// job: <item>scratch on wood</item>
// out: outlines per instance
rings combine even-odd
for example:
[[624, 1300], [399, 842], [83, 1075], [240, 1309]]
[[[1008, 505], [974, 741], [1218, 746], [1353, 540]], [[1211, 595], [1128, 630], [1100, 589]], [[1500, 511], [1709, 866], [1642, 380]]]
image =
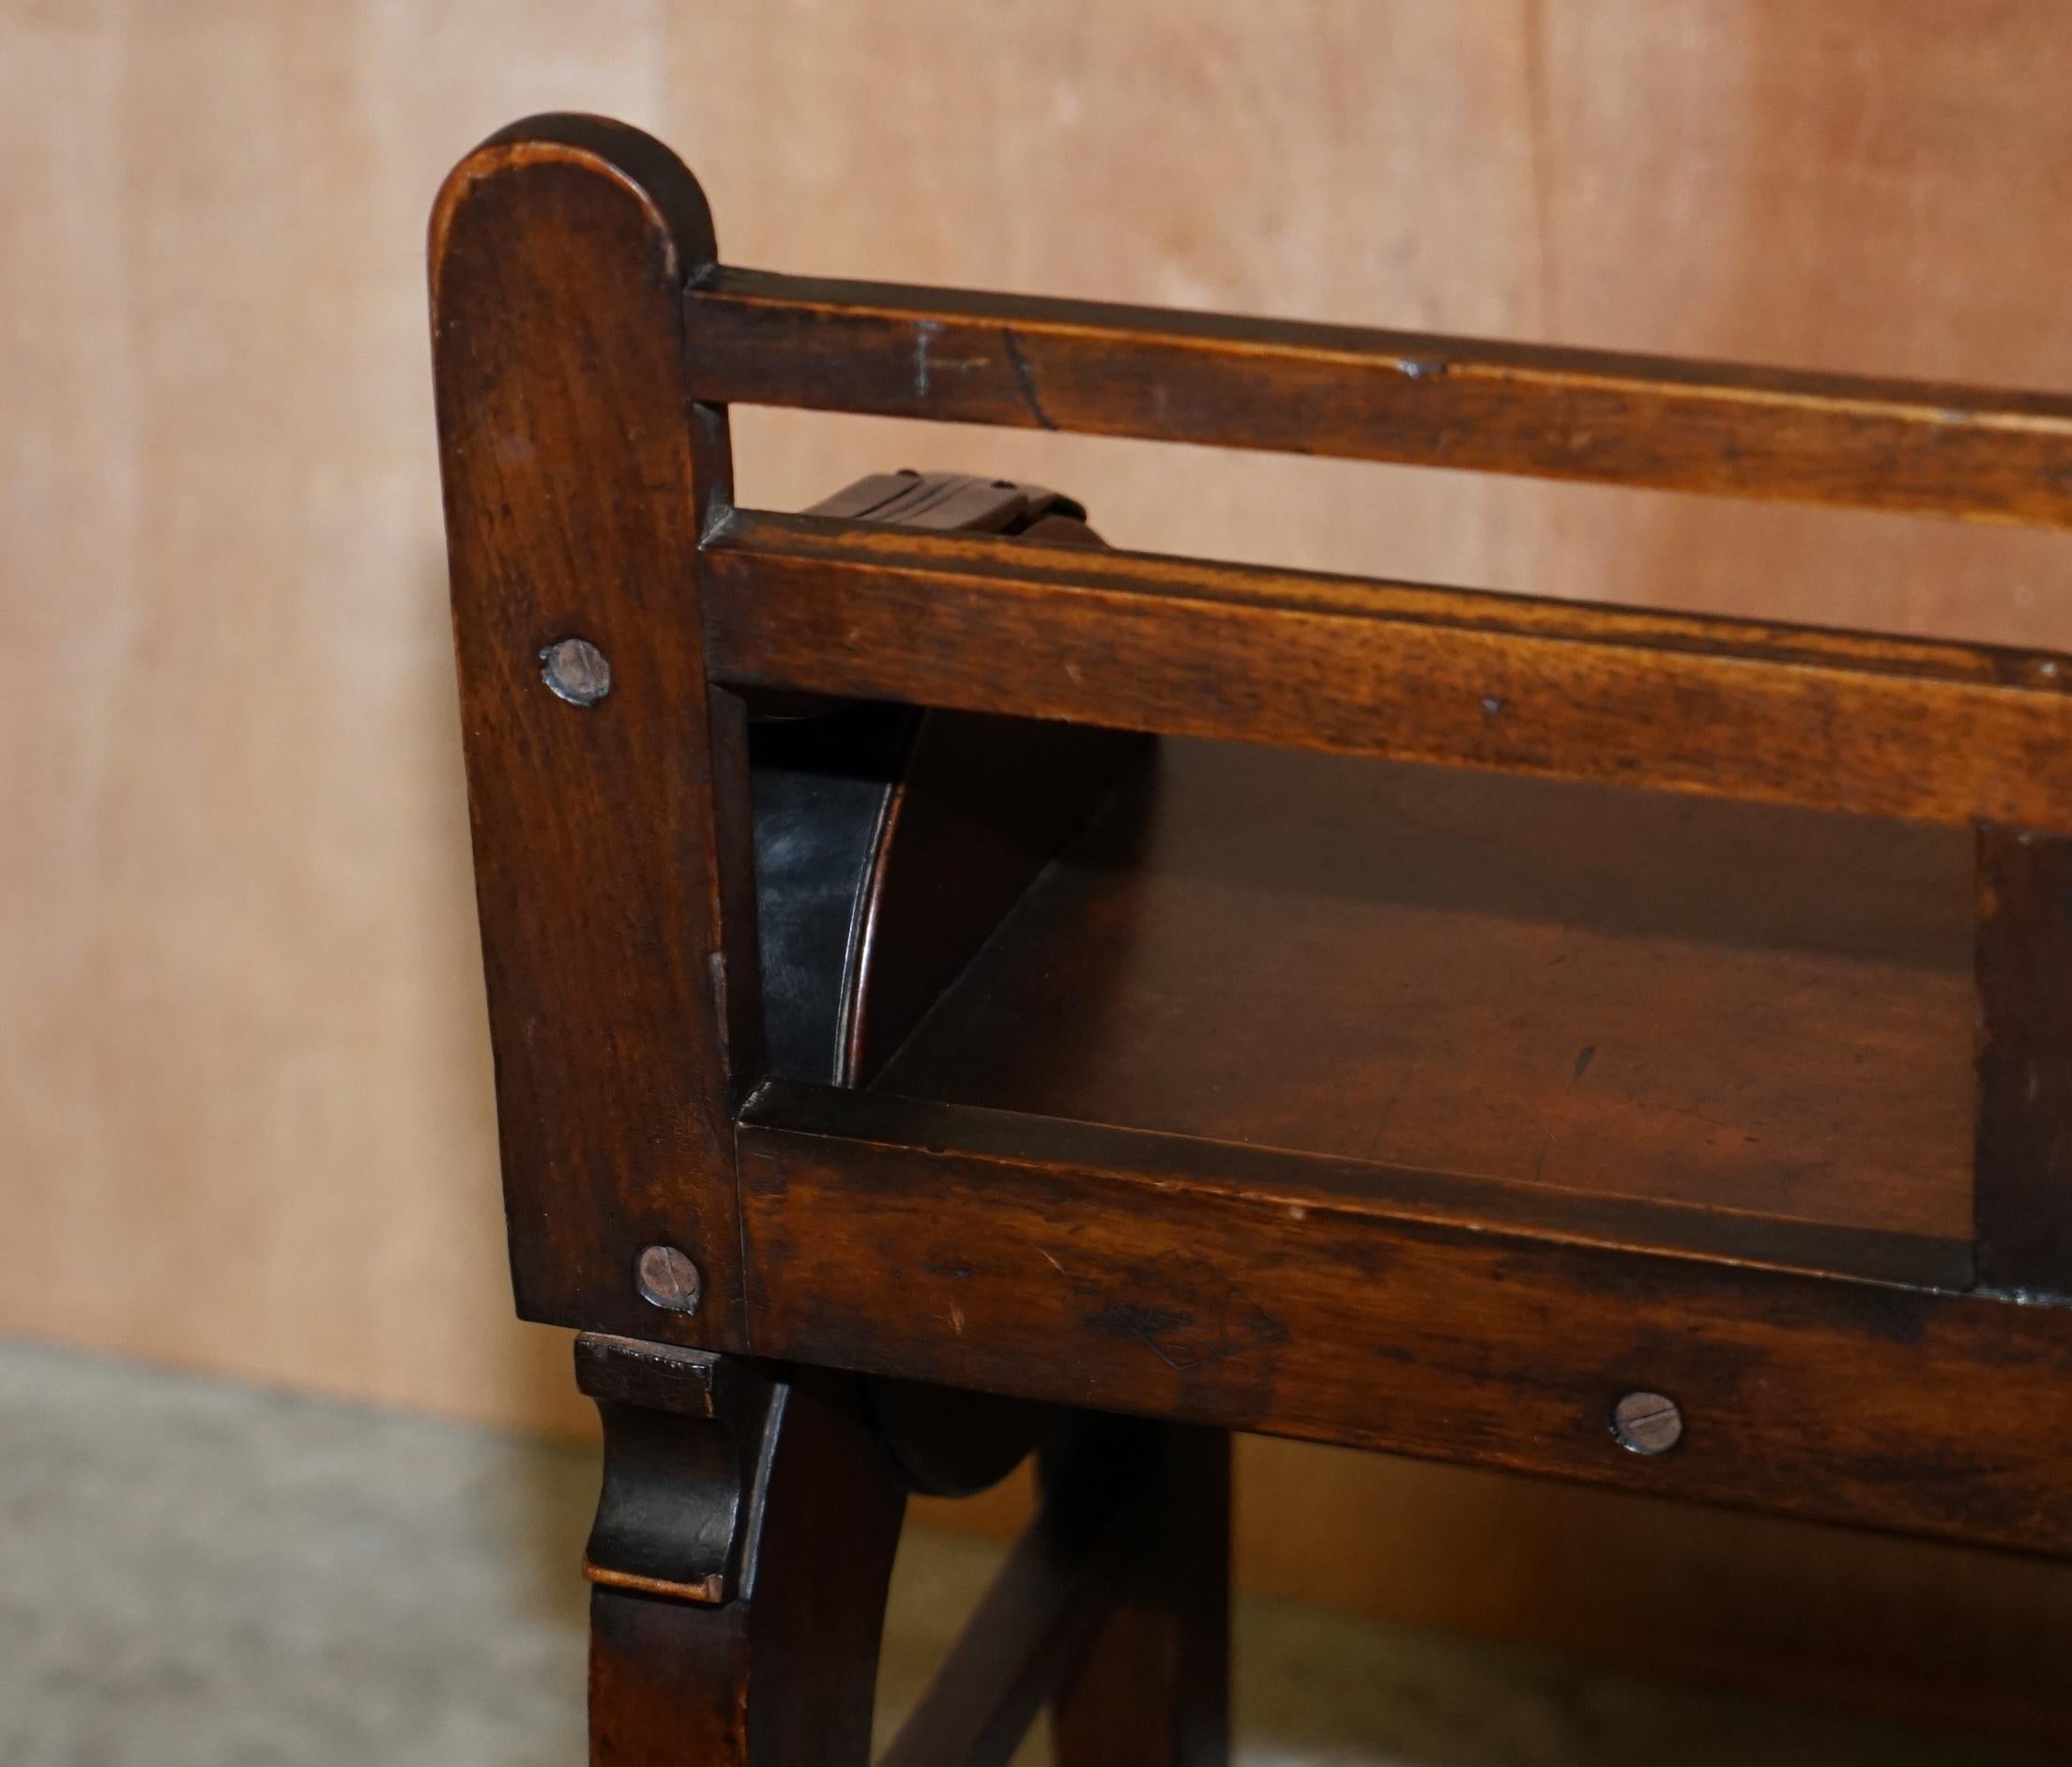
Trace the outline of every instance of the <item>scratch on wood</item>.
[[1184, 1372], [1257, 1349], [1272, 1348], [1287, 1341], [1287, 1330], [1276, 1318], [1257, 1307], [1244, 1309], [1237, 1316], [1200, 1322], [1192, 1313], [1132, 1302], [1115, 1302], [1086, 1319], [1088, 1327], [1105, 1336], [1135, 1338], [1176, 1372]]
[[1039, 395], [1032, 368], [1021, 341], [1013, 328], [1002, 328], [1002, 342], [1026, 406], [1040, 426], [1046, 430], [1056, 431], [1058, 426], [1045, 410]]
[[943, 327], [939, 321], [918, 320], [915, 328], [915, 395], [918, 400], [926, 400], [930, 391], [930, 351], [934, 339], [942, 333]]

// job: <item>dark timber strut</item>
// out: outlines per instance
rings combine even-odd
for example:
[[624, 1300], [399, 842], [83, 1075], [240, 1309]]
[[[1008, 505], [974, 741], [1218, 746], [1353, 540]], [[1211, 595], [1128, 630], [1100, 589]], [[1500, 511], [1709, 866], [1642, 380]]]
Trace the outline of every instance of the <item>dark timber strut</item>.
[[658, 143], [600, 118], [539, 117], [483, 143], [448, 180], [431, 228], [433, 321], [456, 640], [512, 1270], [524, 1316], [578, 1329], [578, 1377], [604, 1423], [604, 1482], [590, 1546], [592, 1760], [863, 1767], [885, 1593], [907, 1494], [969, 1494], [1038, 1455], [1041, 1510], [930, 1691], [877, 1753], [895, 1767], [1003, 1762], [1046, 1705], [1061, 1767], [1226, 1759], [1229, 1434], [1253, 1429], [2072, 1558], [2072, 660], [2004, 649], [1583, 604], [1111, 550], [1067, 495], [975, 474], [881, 472], [796, 515], [735, 508], [726, 406], [747, 404], [1126, 435], [2058, 526], [2072, 526], [2072, 399], [773, 274], [723, 267], [696, 182]]
[[1097, 434], [2053, 526], [2072, 526], [2072, 398], [1231, 316], [939, 289], [813, 280], [716, 266], [693, 283], [688, 387], [698, 399]]
[[2072, 745], [2072, 659], [1605, 609], [1245, 567], [928, 535], [741, 512], [715, 535], [706, 553], [708, 653], [718, 678], [1145, 729], [1550, 774], [1929, 820], [2072, 824], [2072, 772], [2057, 763]]

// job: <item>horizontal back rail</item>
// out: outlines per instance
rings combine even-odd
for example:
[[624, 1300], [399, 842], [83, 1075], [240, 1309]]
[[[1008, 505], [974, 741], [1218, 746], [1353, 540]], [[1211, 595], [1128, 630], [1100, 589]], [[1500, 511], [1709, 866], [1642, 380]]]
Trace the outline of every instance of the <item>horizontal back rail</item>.
[[708, 664], [716, 680], [1581, 779], [1924, 820], [2072, 830], [2072, 663], [2047, 655], [1602, 607], [988, 537], [930, 535], [859, 524], [738, 510], [708, 539], [702, 558]]
[[804, 278], [715, 267], [689, 290], [688, 387], [698, 400], [1058, 430], [2056, 526], [2072, 526], [2072, 397], [1009, 295]]

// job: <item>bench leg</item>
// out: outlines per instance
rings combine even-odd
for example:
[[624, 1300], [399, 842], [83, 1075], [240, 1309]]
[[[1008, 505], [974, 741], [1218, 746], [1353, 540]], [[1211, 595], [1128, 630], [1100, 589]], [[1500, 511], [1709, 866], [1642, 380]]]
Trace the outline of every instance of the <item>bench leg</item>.
[[[944, 1423], [908, 1408], [893, 1429], [909, 1452], [888, 1448], [885, 1395], [871, 1399], [857, 1379], [589, 1334], [577, 1342], [579, 1382], [599, 1405], [605, 1434], [605, 1477], [585, 1564], [591, 1582], [590, 1758], [595, 1767], [868, 1767], [876, 1676], [890, 1575], [915, 1464], [942, 1472], [948, 1451], [915, 1456], [912, 1438]], [[1219, 1430], [1081, 1412], [1060, 1415], [1042, 1453], [1043, 1507], [929, 1690], [888, 1748], [881, 1767], [1000, 1767], [1047, 1694], [1059, 1767], [1226, 1767], [1230, 1438]], [[992, 1403], [943, 1394], [944, 1415], [980, 1428]], [[994, 1473], [1013, 1456], [1003, 1448], [966, 1457]]]
[[591, 1580], [590, 1758], [594, 1767], [867, 1767], [876, 1665], [888, 1583], [906, 1499], [888, 1459], [863, 1425], [857, 1381], [815, 1374], [774, 1376], [753, 1363], [621, 1340], [586, 1337], [578, 1344], [579, 1374], [605, 1420], [606, 1478], [585, 1566]]
[[[1228, 1692], [1230, 1438], [1226, 1430], [1147, 1422], [1128, 1426], [1151, 1494], [1145, 1513], [1150, 1534], [1118, 1601], [1082, 1663], [1053, 1698], [1053, 1738], [1058, 1767], [1225, 1767], [1228, 1758]], [[1050, 1456], [1044, 1464], [1045, 1483], [1054, 1488], [1074, 1478], [1102, 1476], [1100, 1470]]]

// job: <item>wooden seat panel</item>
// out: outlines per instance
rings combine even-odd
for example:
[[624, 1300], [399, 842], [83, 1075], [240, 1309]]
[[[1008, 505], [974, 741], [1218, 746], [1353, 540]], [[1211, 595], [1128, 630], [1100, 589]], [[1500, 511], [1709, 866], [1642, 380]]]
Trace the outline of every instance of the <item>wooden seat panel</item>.
[[1961, 830], [1232, 744], [1174, 740], [1120, 793], [1087, 839], [1049, 870], [890, 1065], [881, 1086], [915, 1097], [1577, 1190], [1691, 1203], [1823, 1224], [1968, 1240], [1972, 1222], [1972, 845]]

